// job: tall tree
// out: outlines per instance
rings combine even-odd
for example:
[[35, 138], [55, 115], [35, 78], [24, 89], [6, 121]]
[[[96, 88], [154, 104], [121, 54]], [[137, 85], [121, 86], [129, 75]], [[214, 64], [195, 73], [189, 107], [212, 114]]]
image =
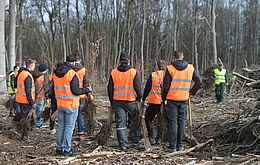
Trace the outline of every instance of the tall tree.
[[5, 92], [6, 90], [6, 81], [3, 80], [5, 80], [6, 72], [5, 54], [5, 34], [4, 36], [5, 28], [5, 2], [6, 1], [2, 0], [0, 2], [0, 93]]
[[211, 28], [212, 32], [212, 38], [213, 54], [213, 63], [216, 64], [217, 62], [217, 46], [216, 35], [216, 31], [215, 29], [216, 25], [215, 21], [216, 23], [216, 12], [215, 14], [216, 6], [216, 0], [212, 0], [211, 14], [212, 18], [212, 27], [211, 25], [212, 29]]
[[12, 68], [15, 64], [16, 57], [15, 54], [15, 47], [16, 39], [15, 41], [16, 33], [16, 9], [15, 11], [16, 5], [16, 1], [14, 0], [9, 0], [9, 34], [8, 47], [9, 63], [9, 69], [11, 70]]

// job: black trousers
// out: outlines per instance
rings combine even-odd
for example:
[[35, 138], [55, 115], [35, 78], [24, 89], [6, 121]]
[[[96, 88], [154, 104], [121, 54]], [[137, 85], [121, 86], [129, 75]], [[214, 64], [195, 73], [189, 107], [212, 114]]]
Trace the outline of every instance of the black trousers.
[[[148, 133], [148, 137], [151, 139], [153, 139], [154, 137], [153, 125], [153, 121], [156, 116], [160, 115], [160, 112], [161, 104], [149, 104], [146, 111], [145, 117], [145, 121]], [[159, 124], [158, 123], [157, 132], [157, 137], [155, 138], [159, 139], [161, 138], [161, 132], [159, 128]]]
[[25, 104], [19, 103], [21, 111], [20, 115], [21, 117], [20, 123], [21, 129], [21, 138], [23, 138], [27, 136], [28, 136], [28, 131], [30, 124], [31, 119], [28, 119], [28, 115], [29, 113], [32, 109], [32, 105], [28, 104]]

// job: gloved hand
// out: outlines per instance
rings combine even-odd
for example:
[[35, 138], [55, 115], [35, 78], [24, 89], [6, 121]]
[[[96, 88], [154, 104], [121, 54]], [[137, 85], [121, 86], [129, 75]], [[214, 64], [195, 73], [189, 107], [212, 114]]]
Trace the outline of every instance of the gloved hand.
[[92, 87], [90, 86], [86, 88], [90, 91], [88, 92], [92, 92]]

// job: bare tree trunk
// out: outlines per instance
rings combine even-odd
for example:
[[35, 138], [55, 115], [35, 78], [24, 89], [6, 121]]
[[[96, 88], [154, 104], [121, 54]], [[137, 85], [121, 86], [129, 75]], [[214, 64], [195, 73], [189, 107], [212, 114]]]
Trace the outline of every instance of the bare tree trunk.
[[179, 0], [177, 0], [174, 2], [176, 3], [172, 5], [175, 6], [175, 14], [174, 27], [173, 42], [173, 50], [176, 50], [177, 48], [177, 40], [178, 42], [177, 38], [178, 39], [177, 35], [178, 31], [179, 15]]
[[6, 92], [6, 81], [4, 81], [5, 79], [6, 74], [5, 51], [5, 19], [5, 2], [6, 1], [2, 0], [0, 2], [0, 93], [5, 92]]
[[197, 6], [198, 0], [194, 0], [193, 3], [193, 34], [194, 32], [193, 37], [193, 56], [194, 61], [191, 62], [195, 62], [195, 67], [199, 70], [198, 58], [197, 43], [197, 18], [196, 19], [197, 15]]
[[215, 24], [216, 16], [215, 12], [216, 4], [216, 0], [212, 0], [212, 7], [211, 11], [212, 19], [212, 38], [213, 42], [212, 40], [213, 52], [213, 58], [214, 56], [213, 63], [216, 64], [217, 62], [217, 50], [216, 35]]
[[142, 32], [141, 47], [141, 79], [143, 83], [144, 81], [144, 39], [145, 35], [146, 19], [146, 0], [143, 0], [143, 23]]
[[8, 47], [9, 63], [9, 69], [11, 70], [15, 64], [16, 57], [15, 54], [15, 45], [16, 39], [15, 41], [16, 33], [15, 35], [16, 31], [16, 13], [15, 9], [16, 4], [15, 0], [9, 0], [9, 31], [10, 29], [9, 34]]

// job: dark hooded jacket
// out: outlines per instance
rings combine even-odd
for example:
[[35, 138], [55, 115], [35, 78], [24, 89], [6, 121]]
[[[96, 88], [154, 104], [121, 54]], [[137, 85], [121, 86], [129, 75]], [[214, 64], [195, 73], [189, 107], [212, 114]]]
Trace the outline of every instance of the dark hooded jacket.
[[[165, 101], [166, 101], [166, 98], [169, 91], [172, 79], [172, 78], [167, 68], [166, 71], [166, 72], [164, 77], [162, 93], [162, 100]], [[193, 87], [189, 91], [191, 95], [195, 95], [196, 93], [200, 88], [202, 84], [202, 82], [201, 78], [198, 73], [196, 69], [195, 69], [193, 73], [192, 79], [195, 83]], [[188, 66], [188, 62], [183, 60], [178, 60], [171, 63], [177, 70], [181, 71], [187, 68]]]
[[[134, 89], [137, 95], [136, 99], [137, 101], [141, 101], [142, 94], [141, 87], [141, 80], [139, 75], [137, 73], [136, 76], [135, 75], [133, 86], [134, 84]], [[113, 104], [113, 99], [114, 87], [114, 83], [112, 77], [112, 76], [111, 74], [107, 88], [109, 99], [112, 106]], [[132, 67], [125, 63], [122, 63], [117, 69], [121, 72], [125, 72], [132, 68]]]
[[[36, 82], [37, 78], [38, 78], [43, 75], [44, 77], [44, 85], [43, 88], [45, 89], [41, 89], [39, 90], [44, 90], [44, 93], [47, 93], [49, 90], [49, 85], [47, 75], [42, 72], [38, 71], [40, 70], [35, 70], [33, 73], [33, 77]], [[36, 97], [38, 94], [39, 93], [36, 93]]]
[[[90, 92], [88, 88], [87, 87], [81, 88], [79, 88], [79, 80], [77, 76], [78, 75], [75, 75], [70, 83], [70, 87], [72, 94], [77, 95], [85, 94]], [[61, 78], [64, 77], [65, 74], [71, 69], [75, 70], [74, 66], [68, 63], [65, 63], [63, 64], [55, 70], [54, 69], [54, 73], [57, 77]], [[54, 87], [54, 83], [53, 83], [51, 88], [51, 92], [50, 96], [53, 97], [55, 97]]]

